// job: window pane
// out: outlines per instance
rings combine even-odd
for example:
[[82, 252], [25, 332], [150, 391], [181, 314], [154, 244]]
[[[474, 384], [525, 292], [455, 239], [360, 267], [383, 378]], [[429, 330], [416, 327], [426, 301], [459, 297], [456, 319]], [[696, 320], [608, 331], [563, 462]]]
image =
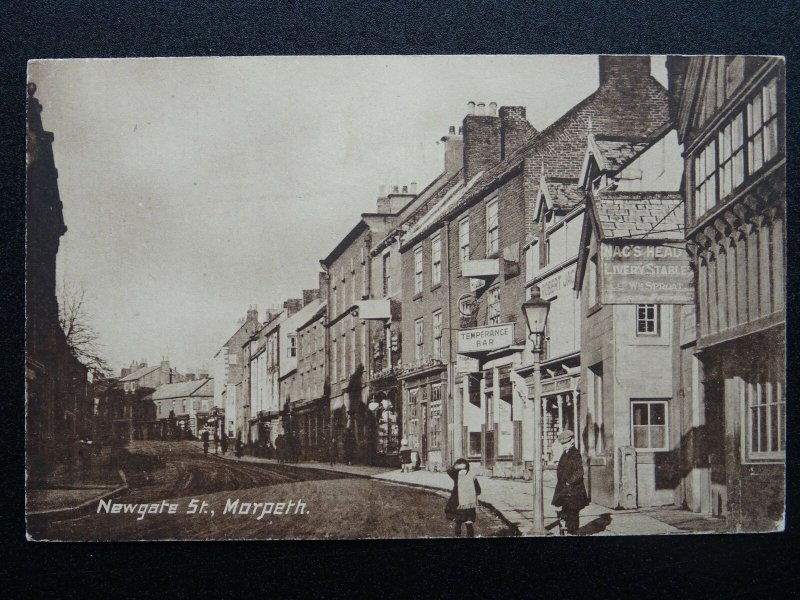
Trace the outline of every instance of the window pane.
[[754, 133], [761, 127], [762, 123], [762, 100], [760, 95], [755, 97], [751, 105], [751, 128], [749, 133], [752, 135]]
[[634, 426], [633, 431], [634, 436], [633, 443], [635, 448], [649, 448], [648, 435], [648, 426]]
[[777, 119], [773, 119], [764, 129], [763, 136], [764, 134], [764, 160], [765, 162], [769, 160], [777, 154], [778, 147], [777, 134]]
[[656, 403], [650, 405], [650, 425], [665, 425], [665, 404], [654, 404]]
[[650, 448], [666, 448], [666, 426], [650, 426]]
[[633, 413], [634, 425], [647, 425], [649, 424], [646, 404], [635, 404], [633, 408]]
[[767, 440], [767, 433], [768, 429], [767, 416], [768, 415], [766, 406], [760, 406], [758, 410], [759, 422], [759, 432], [758, 451], [768, 451]]
[[779, 433], [778, 429], [779, 425], [778, 405], [772, 403], [769, 407], [770, 442], [769, 450], [774, 452], [779, 450]]
[[764, 104], [763, 108], [764, 120], [768, 120], [768, 118], [777, 113], [777, 80], [773, 79], [764, 87]]
[[781, 403], [779, 406], [779, 450], [781, 451], [785, 451], [785, 435], [786, 431], [785, 426], [785, 409], [786, 411], [785, 403]]
[[754, 407], [750, 409], [751, 426], [750, 429], [750, 445], [751, 451], [758, 451], [758, 407]]

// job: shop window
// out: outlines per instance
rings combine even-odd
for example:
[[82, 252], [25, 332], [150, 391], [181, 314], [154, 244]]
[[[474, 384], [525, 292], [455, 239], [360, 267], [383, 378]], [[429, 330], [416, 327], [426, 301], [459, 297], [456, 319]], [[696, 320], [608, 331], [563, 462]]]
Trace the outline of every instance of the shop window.
[[668, 450], [668, 402], [664, 400], [633, 400], [631, 404], [631, 437], [634, 447], [638, 450]]
[[437, 235], [433, 238], [431, 247], [432, 257], [432, 274], [431, 285], [435, 286], [441, 283], [442, 267], [442, 249], [441, 236]]
[[287, 357], [297, 357], [297, 335], [291, 335], [287, 337], [289, 342], [287, 350]]
[[487, 325], [499, 324], [501, 320], [500, 300], [499, 293], [499, 287], [495, 287], [487, 293]]
[[486, 248], [487, 256], [493, 255], [499, 251], [499, 225], [498, 200], [494, 199], [486, 205], [486, 221], [487, 225], [486, 236]]
[[782, 377], [777, 377], [762, 367], [751, 380], [745, 383], [746, 423], [746, 457], [751, 460], [768, 459], [785, 459], [786, 415], [786, 407]]
[[465, 218], [459, 222], [459, 251], [460, 261], [462, 264], [470, 259], [470, 226], [469, 219]]
[[423, 290], [423, 261], [422, 248], [418, 247], [414, 252], [414, 294], [421, 294]]
[[636, 307], [636, 332], [637, 336], [655, 336], [659, 335], [659, 305], [653, 304], [638, 304]]
[[477, 457], [481, 455], [481, 432], [469, 432], [469, 457]]

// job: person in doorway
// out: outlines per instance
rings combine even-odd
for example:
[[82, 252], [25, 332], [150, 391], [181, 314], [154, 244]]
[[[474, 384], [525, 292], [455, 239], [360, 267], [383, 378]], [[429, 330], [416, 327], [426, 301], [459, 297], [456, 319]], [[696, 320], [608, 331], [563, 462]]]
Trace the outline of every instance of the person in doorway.
[[461, 537], [462, 525], [466, 525], [466, 537], [474, 537], [474, 524], [476, 520], [477, 498], [482, 491], [476, 478], [470, 471], [469, 462], [463, 458], [458, 458], [447, 473], [453, 481], [453, 487], [445, 508], [445, 516], [451, 523], [454, 537]]
[[562, 446], [563, 450], [557, 468], [557, 482], [551, 505], [561, 508], [559, 518], [564, 520], [567, 535], [575, 535], [579, 527], [579, 511], [589, 504], [584, 485], [584, 477], [583, 466], [580, 452], [574, 446], [574, 433], [570, 430], [563, 430], [558, 437], [558, 441]]

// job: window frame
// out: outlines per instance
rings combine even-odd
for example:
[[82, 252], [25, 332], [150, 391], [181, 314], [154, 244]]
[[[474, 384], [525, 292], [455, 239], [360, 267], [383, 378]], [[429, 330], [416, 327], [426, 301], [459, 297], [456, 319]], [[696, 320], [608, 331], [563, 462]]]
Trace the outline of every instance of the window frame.
[[[660, 304], [653, 303], [635, 304], [635, 332], [637, 337], [656, 337], [660, 336], [661, 326]], [[652, 323], [653, 331], [647, 331], [646, 329], [648, 323]], [[640, 317], [640, 310], [646, 311], [644, 317]], [[652, 308], [652, 316], [648, 316], [647, 311]], [[645, 324], [645, 330], [641, 330], [640, 326]]]
[[[630, 405], [630, 414], [629, 418], [630, 424], [630, 444], [637, 452], [666, 452], [670, 451], [670, 429], [669, 406], [669, 399], [659, 398], [652, 399], [644, 398], [631, 398]], [[661, 447], [642, 447], [636, 446], [634, 431], [634, 427], [648, 427], [648, 443], [650, 442], [651, 436], [651, 428], [660, 427], [664, 427], [664, 445]], [[648, 424], [644, 425], [634, 425], [634, 407], [637, 405], [647, 405]], [[651, 410], [652, 405], [659, 405], [663, 406], [664, 412], [664, 425], [652, 425]]]
[[287, 339], [288, 337], [287, 356], [289, 358], [297, 358], [298, 343], [297, 334], [288, 334]]
[[420, 317], [414, 321], [415, 343], [415, 352], [414, 356], [416, 361], [421, 361], [424, 356], [424, 317]]
[[462, 266], [466, 261], [470, 260], [471, 255], [470, 244], [470, 220], [468, 216], [459, 221], [459, 262]]
[[[500, 286], [495, 286], [486, 292], [487, 304], [487, 311], [486, 324], [487, 326], [500, 324], [502, 321], [501, 313], [502, 315], [500, 300]], [[491, 302], [493, 298], [495, 302]]]
[[414, 296], [422, 294], [423, 290], [423, 250], [421, 245], [414, 250]]
[[499, 237], [500, 233], [499, 226], [499, 199], [496, 197], [486, 202], [486, 253], [487, 257], [491, 256], [499, 252], [500, 248]]
[[[786, 456], [786, 404], [785, 383], [782, 369], [772, 368], [766, 368], [762, 362], [747, 379], [741, 381], [741, 403], [744, 416], [742, 420], [742, 450], [741, 455], [743, 463], [785, 462]], [[757, 409], [759, 426], [762, 418], [761, 408], [765, 409], [767, 424], [764, 428], [767, 439], [767, 450], [753, 450], [753, 409]], [[776, 407], [777, 421], [776, 430], [779, 437], [776, 451], [769, 448], [769, 443], [772, 439], [772, 407]], [[757, 405], [751, 402], [753, 398], [760, 401]], [[758, 432], [760, 439], [761, 427]], [[781, 449], [781, 439], [784, 445]]]
[[383, 271], [382, 275], [383, 295], [385, 298], [391, 294], [391, 282], [390, 259], [390, 251], [382, 255], [382, 267]]
[[443, 335], [442, 320], [442, 310], [438, 309], [432, 313], [433, 331], [433, 358], [442, 360], [442, 339]]
[[442, 239], [441, 234], [436, 234], [431, 240], [431, 288], [441, 284], [442, 268]]

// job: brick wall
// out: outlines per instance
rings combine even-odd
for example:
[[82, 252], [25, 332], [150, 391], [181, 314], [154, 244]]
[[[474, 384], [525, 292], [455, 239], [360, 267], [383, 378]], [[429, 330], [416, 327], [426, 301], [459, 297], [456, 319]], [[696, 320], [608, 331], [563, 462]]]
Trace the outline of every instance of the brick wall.
[[463, 122], [463, 149], [464, 157], [463, 161], [465, 176], [467, 181], [480, 171], [489, 169], [501, 161], [501, 123], [499, 118], [495, 116], [466, 115]]

